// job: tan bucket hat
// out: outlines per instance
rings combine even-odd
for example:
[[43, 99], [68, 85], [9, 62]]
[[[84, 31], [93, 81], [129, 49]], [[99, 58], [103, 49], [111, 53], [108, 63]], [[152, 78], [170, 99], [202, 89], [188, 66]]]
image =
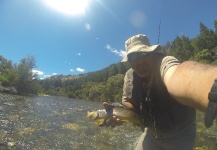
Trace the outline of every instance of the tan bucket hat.
[[128, 59], [127, 55], [133, 52], [150, 52], [157, 51], [161, 49], [161, 46], [159, 45], [152, 45], [151, 47], [149, 40], [146, 35], [140, 34], [136, 35], [131, 37], [125, 42], [126, 54], [122, 60], [121, 62], [125, 62], [129, 60]]

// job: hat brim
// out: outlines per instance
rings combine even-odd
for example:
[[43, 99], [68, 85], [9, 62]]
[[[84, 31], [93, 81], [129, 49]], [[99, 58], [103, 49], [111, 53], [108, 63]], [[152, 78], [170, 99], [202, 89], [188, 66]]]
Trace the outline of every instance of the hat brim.
[[125, 62], [128, 61], [128, 56], [127, 58], [128, 54], [135, 52], [152, 52], [160, 50], [161, 46], [159, 45], [155, 45], [147, 47], [146, 45], [138, 45], [140, 46], [136, 46], [129, 50], [129, 52], [127, 52], [121, 62]]

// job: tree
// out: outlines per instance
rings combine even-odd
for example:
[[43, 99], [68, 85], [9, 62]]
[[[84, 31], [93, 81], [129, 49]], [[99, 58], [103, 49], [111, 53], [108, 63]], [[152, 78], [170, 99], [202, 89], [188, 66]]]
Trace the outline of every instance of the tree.
[[191, 44], [191, 42], [188, 37], [184, 36], [183, 35], [181, 39], [182, 43], [182, 47], [183, 55], [182, 57], [184, 57], [181, 59], [186, 60], [190, 60], [188, 59], [194, 55], [194, 51], [195, 51]]
[[1, 85], [6, 86], [10, 86], [14, 84], [14, 80], [16, 75], [14, 69], [12, 61], [9, 60], [9, 61], [2, 56], [0, 56], [0, 81]]
[[172, 46], [170, 42], [169, 41], [165, 44], [166, 45], [161, 47], [161, 52], [166, 55], [170, 55], [172, 48]]
[[119, 62], [117, 65], [119, 75], [120, 74], [125, 74], [126, 73], [126, 69], [123, 62]]
[[217, 20], [214, 21], [215, 32], [217, 35]]
[[116, 65], [115, 64], [111, 64], [113, 65], [110, 65], [109, 70], [109, 77], [116, 75], [118, 73], [118, 69]]
[[37, 76], [32, 73], [32, 69], [36, 67], [36, 63], [35, 58], [34, 56], [28, 56], [25, 58], [21, 59], [21, 60], [16, 69], [17, 73], [16, 80], [16, 84], [17, 92], [22, 95], [28, 94], [37, 93], [38, 82], [37, 83], [35, 79]]
[[203, 49], [205, 50], [200, 51], [194, 55], [193, 60], [204, 63], [211, 63], [213, 60], [211, 52], [207, 49]]
[[116, 75], [111, 77], [107, 80], [105, 88], [103, 91], [104, 91], [104, 94], [103, 95], [107, 101], [108, 101], [108, 100], [113, 102], [114, 101], [119, 101], [120, 103], [122, 95], [122, 91], [124, 79], [123, 80], [124, 76], [123, 74], [118, 74]]
[[184, 52], [182, 48], [182, 40], [178, 35], [176, 38], [172, 43], [172, 49], [171, 54], [177, 58], [178, 60], [182, 61], [184, 58]]
[[[202, 23], [200, 23], [200, 34], [195, 41], [196, 43], [196, 47], [199, 51], [205, 49], [211, 50], [212, 49], [217, 45], [217, 35], [213, 30], [209, 29]], [[215, 25], [216, 27], [216, 24]]]
[[200, 36], [205, 36], [209, 35], [209, 30], [201, 21], [200, 23]]

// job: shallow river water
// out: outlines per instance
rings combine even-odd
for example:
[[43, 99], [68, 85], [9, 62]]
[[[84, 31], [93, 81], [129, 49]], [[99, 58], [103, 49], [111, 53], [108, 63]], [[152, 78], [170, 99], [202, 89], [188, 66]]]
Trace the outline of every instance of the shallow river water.
[[116, 128], [98, 127], [93, 120], [86, 119], [86, 114], [88, 110], [99, 109], [103, 108], [101, 102], [93, 102], [82, 100], [75, 100], [61, 97], [41, 96], [34, 98], [24, 99], [13, 99], [12, 97], [5, 95], [1, 95], [0, 114], [0, 121], [1, 125], [0, 136], [0, 149], [6, 149], [6, 147], [13, 149], [55, 150], [69, 150], [73, 149], [78, 150], [119, 150], [129, 150], [133, 149], [135, 141], [141, 133], [140, 129], [130, 124], [127, 124], [121, 127]]
[[[141, 129], [130, 124], [126, 124], [115, 128], [97, 126], [93, 120], [86, 119], [86, 114], [88, 110], [95, 110], [103, 108], [101, 102], [94, 102], [82, 100], [76, 100], [62, 97], [40, 96], [33, 98], [14, 98], [14, 96], [0, 94], [0, 150], [10, 149], [23, 150], [27, 149], [36, 150], [114, 150], [133, 150], [140, 134], [141, 134]], [[216, 144], [216, 126], [209, 129], [204, 128], [203, 122], [203, 118], [198, 118], [197, 124], [199, 127], [197, 131], [197, 140], [195, 146], [195, 150], [217, 149]]]

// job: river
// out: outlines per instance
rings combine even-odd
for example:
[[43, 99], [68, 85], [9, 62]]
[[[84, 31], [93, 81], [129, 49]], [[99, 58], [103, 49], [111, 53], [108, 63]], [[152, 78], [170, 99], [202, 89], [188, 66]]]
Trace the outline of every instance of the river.
[[88, 110], [99, 109], [103, 108], [101, 102], [93, 102], [82, 100], [76, 100], [67, 98], [47, 96], [41, 96], [33, 98], [21, 99], [15, 99], [11, 96], [5, 95], [1, 95], [0, 114], [1, 127], [0, 134], [0, 149], [7, 147], [11, 149], [18, 149], [22, 150], [26, 149], [41, 150], [94, 150], [132, 150], [138, 137], [141, 133], [141, 129], [130, 124], [123, 124], [125, 125], [114, 128], [97, 126], [93, 120], [86, 119], [86, 114]]
[[[94, 102], [82, 100], [76, 100], [62, 97], [44, 96], [40, 96], [32, 98], [23, 98], [0, 94], [0, 150], [6, 149], [23, 150], [27, 149], [36, 150], [114, 150], [133, 150], [140, 134], [142, 130], [138, 127], [134, 127], [131, 123], [125, 123], [124, 125], [113, 128], [107, 127], [100, 127], [92, 120], [86, 118], [87, 111], [101, 109], [103, 108], [101, 102]], [[216, 126], [209, 129], [204, 128], [203, 119], [198, 118], [197, 126], [202, 126], [196, 131], [198, 132], [196, 144], [197, 146], [196, 150], [216, 149], [215, 142], [216, 134]]]

